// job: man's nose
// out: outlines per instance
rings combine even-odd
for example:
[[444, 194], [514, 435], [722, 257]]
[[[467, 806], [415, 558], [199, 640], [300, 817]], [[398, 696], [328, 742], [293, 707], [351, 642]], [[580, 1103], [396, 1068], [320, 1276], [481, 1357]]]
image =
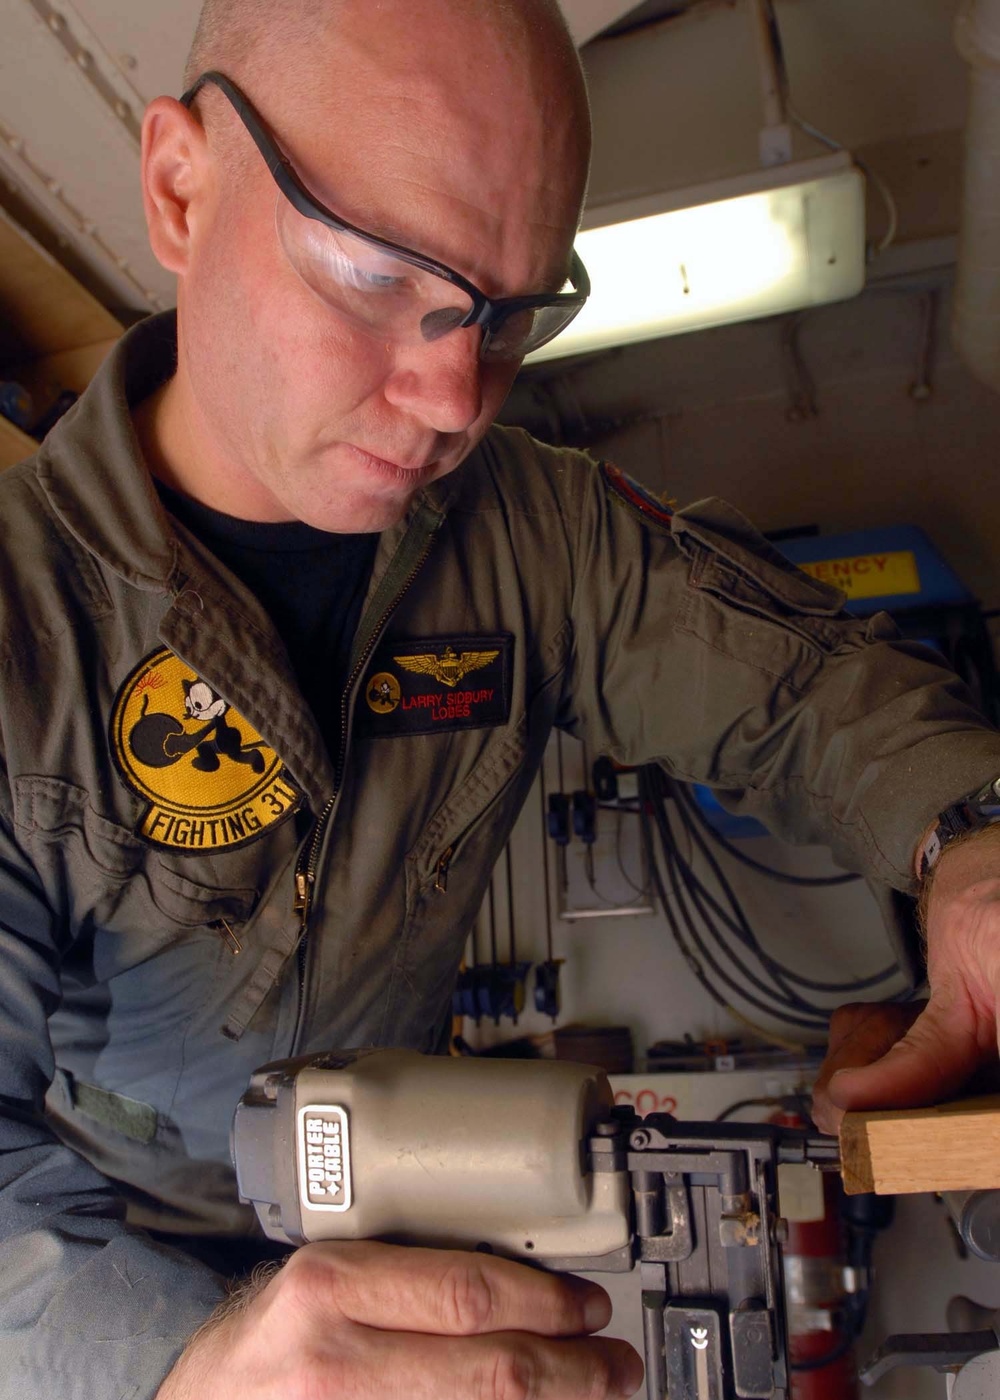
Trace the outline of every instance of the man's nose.
[[451, 434], [463, 432], [473, 425], [482, 414], [483, 404], [481, 347], [482, 333], [476, 326], [449, 332], [436, 340], [398, 348], [394, 358], [394, 366], [385, 385], [385, 398], [393, 405], [408, 412], [438, 433]]

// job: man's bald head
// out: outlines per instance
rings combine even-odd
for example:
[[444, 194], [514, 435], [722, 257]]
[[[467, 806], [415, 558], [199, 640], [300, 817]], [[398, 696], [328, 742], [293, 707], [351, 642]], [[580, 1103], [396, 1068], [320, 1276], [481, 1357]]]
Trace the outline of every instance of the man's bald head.
[[[184, 86], [190, 87], [202, 72], [217, 68], [238, 83], [250, 87], [269, 74], [281, 73], [283, 80], [297, 88], [326, 43], [335, 41], [345, 11], [364, 7], [375, 35], [385, 12], [394, 5], [391, 0], [300, 0], [205, 0], [185, 69]], [[589, 132], [588, 110], [583, 79], [576, 51], [557, 0], [442, 0], [437, 7], [444, 16], [449, 9], [483, 29], [484, 47], [491, 38], [507, 46], [519, 44], [549, 64], [553, 81], [561, 87], [583, 129]], [[422, 29], [414, 15], [413, 42], [419, 44]]]
[[[475, 447], [495, 417], [517, 370], [517, 359], [482, 358], [483, 332], [474, 324], [418, 340], [379, 330], [345, 302], [346, 291], [381, 298], [387, 315], [398, 301], [427, 298], [432, 311], [454, 311], [454, 286], [472, 285], [489, 302], [557, 294], [566, 282], [585, 187], [589, 149], [589, 114], [579, 61], [555, 0], [207, 0], [186, 76], [217, 68], [241, 88], [286, 156], [304, 197], [334, 214], [306, 213], [279, 188], [240, 117], [217, 87], [205, 86], [193, 111], [166, 97], [152, 103], [144, 121], [144, 188], [154, 252], [178, 277], [178, 372], [164, 401], [173, 477], [185, 487], [177, 464], [211, 455], [216, 465], [193, 493], [224, 511], [259, 509], [261, 519], [299, 518], [325, 529], [376, 530], [398, 520], [419, 488], [453, 470]], [[439, 288], [396, 269], [376, 241], [402, 247], [443, 267]], [[337, 219], [371, 236], [346, 250]]]
[[[213, 67], [231, 69], [234, 77], [261, 70], [271, 58], [281, 53], [307, 53], [334, 28], [339, 12], [350, 0], [289, 0], [276, 4], [274, 0], [205, 0], [185, 71], [185, 86], [190, 86], [201, 72]], [[548, 42], [555, 40], [562, 47], [574, 47], [556, 0], [464, 0], [463, 8], [503, 24], [528, 27]], [[382, 5], [366, 0], [376, 25]]]
[[[431, 177], [424, 167], [430, 159], [449, 163], [460, 182], [463, 165], [493, 181], [494, 189], [532, 209], [543, 222], [551, 220], [553, 201], [575, 225], [586, 184], [590, 139], [589, 111], [582, 70], [557, 0], [263, 0], [206, 0], [185, 74], [189, 86], [204, 70], [219, 69], [247, 93], [298, 162], [313, 136], [338, 148], [338, 164], [346, 160], [360, 201], [352, 213], [363, 223], [370, 205], [364, 186], [377, 184], [382, 166], [407, 149], [415, 184]], [[239, 191], [255, 156], [218, 93], [208, 88], [202, 108], [230, 187]], [[338, 212], [350, 218], [353, 210], [343, 207], [344, 181], [340, 177], [333, 191]]]

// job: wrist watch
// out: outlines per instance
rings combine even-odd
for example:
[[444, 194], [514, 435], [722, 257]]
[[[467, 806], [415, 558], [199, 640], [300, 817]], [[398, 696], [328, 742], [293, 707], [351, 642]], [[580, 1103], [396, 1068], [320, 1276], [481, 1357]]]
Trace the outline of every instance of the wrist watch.
[[924, 840], [917, 854], [916, 865], [918, 876], [922, 880], [934, 866], [946, 846], [959, 837], [972, 833], [1000, 821], [1000, 777], [997, 777], [940, 813], [934, 828]]

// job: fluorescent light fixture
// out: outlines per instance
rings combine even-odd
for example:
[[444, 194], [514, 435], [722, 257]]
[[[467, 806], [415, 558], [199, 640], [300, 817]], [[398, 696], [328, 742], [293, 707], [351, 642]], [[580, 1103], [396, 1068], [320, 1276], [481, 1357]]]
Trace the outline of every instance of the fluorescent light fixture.
[[862, 289], [865, 278], [865, 200], [863, 175], [845, 151], [811, 160], [776, 166], [708, 186], [592, 211], [587, 222], [598, 223], [581, 231], [575, 244], [591, 277], [592, 293], [586, 306], [563, 334], [527, 358], [529, 363], [805, 308], [850, 297]]

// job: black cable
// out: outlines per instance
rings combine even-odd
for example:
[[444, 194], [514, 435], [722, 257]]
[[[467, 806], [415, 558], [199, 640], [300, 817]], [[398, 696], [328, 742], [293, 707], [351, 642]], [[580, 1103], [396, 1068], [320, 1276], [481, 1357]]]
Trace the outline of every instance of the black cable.
[[496, 930], [496, 922], [495, 899], [493, 879], [492, 873], [488, 889], [488, 904], [489, 910], [490, 932], [491, 964], [495, 973], [498, 965]]
[[[782, 986], [789, 982], [824, 994], [855, 993], [880, 984], [898, 971], [895, 965], [867, 978], [853, 978], [844, 982], [808, 978], [792, 969], [769, 953], [762, 946], [740, 910], [742, 922], [736, 923], [718, 903], [707, 889], [704, 896], [720, 918], [737, 938], [754, 953]], [[696, 840], [705, 854], [705, 849], [696, 831], [689, 829], [689, 838]], [[815, 1003], [809, 1002], [793, 993], [793, 999], [804, 1005], [815, 1007]], [[715, 865], [712, 871], [721, 882], [725, 880]], [[727, 882], [730, 897], [735, 898]]]
[[736, 1101], [716, 1115], [714, 1122], [723, 1122], [728, 1120], [733, 1114], [746, 1108], [755, 1107], [781, 1107], [782, 1099], [775, 1097], [751, 1097]]
[[729, 1009], [725, 1000], [707, 978], [700, 964], [683, 938], [664, 885], [656, 856], [651, 828], [647, 814], [643, 812], [640, 822], [640, 829], [647, 851], [647, 860], [652, 881], [673, 939], [693, 976], [713, 1000], [724, 1009]]
[[[783, 996], [780, 985], [776, 991], [752, 971], [732, 948], [727, 946], [706, 915], [699, 885], [693, 885], [686, 891], [710, 933], [720, 945], [721, 952], [743, 981], [735, 980], [717, 960], [711, 950], [698, 933], [696, 925], [688, 918], [688, 929], [698, 950], [715, 975], [739, 996], [761, 1010], [799, 1028], [823, 1031], [827, 1028], [828, 1016], [819, 1009], [814, 1009], [802, 999]], [[746, 983], [765, 996], [773, 998], [777, 1006], [762, 1001], [747, 991]]]
[[514, 917], [513, 875], [510, 845], [509, 840], [505, 848], [506, 870], [507, 908], [508, 936], [509, 964], [512, 969], [516, 966], [516, 939]]
[[[824, 1032], [833, 1008], [822, 1007], [800, 995], [791, 983], [825, 993], [854, 992], [869, 979], [829, 983], [801, 977], [768, 954], [757, 939], [731, 886], [699, 830], [686, 814], [682, 802], [675, 799], [675, 811], [695, 850], [702, 854], [719, 883], [728, 910], [714, 896], [680, 852], [663, 804], [674, 785], [659, 768], [652, 767], [640, 771], [641, 793], [645, 810], [640, 820], [653, 883], [668, 920], [672, 936], [695, 975], [719, 1005], [728, 1006], [724, 996], [709, 981], [706, 968], [719, 983], [770, 1017], [801, 1029]], [[653, 839], [654, 822], [670, 887], [669, 896], [660, 871]], [[773, 985], [769, 985], [745, 963], [746, 954], [755, 957]], [[722, 966], [706, 939], [718, 944], [726, 966]], [[728, 940], [724, 928], [736, 939], [744, 955]], [[744, 981], [735, 981], [728, 970], [733, 968]], [[747, 989], [755, 988], [767, 1001]]]
[[[665, 778], [666, 789], [674, 798], [682, 814], [689, 814], [685, 823], [689, 836], [702, 852], [731, 905], [739, 913], [739, 928], [735, 927], [716, 904], [717, 911], [737, 936], [751, 947], [773, 974], [813, 991], [834, 994], [859, 992], [880, 985], [898, 972], [898, 966], [894, 964], [864, 978], [855, 978], [842, 982], [808, 978], [788, 967], [766, 951], [757, 939], [745, 917], [733, 891], [701, 835], [701, 830], [717, 835], [693, 797], [682, 784]], [[691, 815], [697, 818], [697, 827], [690, 820]]]
[[717, 1115], [714, 1121], [721, 1122], [727, 1121], [733, 1114], [746, 1108], [755, 1107], [764, 1107], [781, 1108], [794, 1113], [807, 1122], [811, 1122], [810, 1107], [806, 1095], [793, 1093], [784, 1095], [753, 1097], [735, 1101]]
[[[825, 1022], [803, 1022], [802, 1018], [790, 1015], [787, 1002], [783, 1001], [779, 1008], [761, 1001], [729, 978], [703, 943], [681, 893], [677, 875], [678, 853], [662, 805], [663, 773], [657, 769], [644, 769], [640, 775], [644, 795], [657, 826], [675, 901], [692, 940], [716, 976], [743, 998], [769, 1015], [791, 1024], [811, 1030], [824, 1028]], [[650, 866], [676, 940], [689, 963], [697, 972], [702, 985], [708, 985], [713, 998], [721, 1005], [728, 1006], [724, 998], [708, 984], [703, 969], [681, 936], [660, 878], [658, 864], [652, 850], [652, 839], [648, 815], [643, 817], [643, 827], [650, 858]]]
[[790, 88], [789, 78], [780, 28], [774, 8], [773, 0], [765, 0], [766, 13], [765, 17], [775, 64], [781, 95], [787, 100]]
[[[688, 834], [706, 861], [732, 911], [732, 919], [699, 879], [691, 866], [682, 861], [675, 849], [675, 856], [685, 873], [685, 882], [699, 907], [702, 918], [730, 960], [760, 989], [773, 996], [778, 996], [790, 1008], [819, 1019], [824, 1028], [829, 1016], [829, 1011], [802, 997], [787, 983], [783, 966], [767, 954], [758, 941], [724, 873], [697, 829], [689, 825]], [[765, 988], [746, 968], [737, 954], [713, 926], [704, 909], [703, 901], [710, 905], [748, 951], [758, 958], [775, 982], [777, 989]], [[671, 793], [676, 785], [670, 780], [662, 778], [661, 784]], [[669, 825], [664, 815], [664, 829], [669, 841]]]
[[[678, 855], [661, 802], [656, 791], [657, 779], [662, 777], [657, 770], [643, 770], [646, 787], [650, 797], [649, 808], [659, 832], [664, 858], [676, 906], [683, 918], [689, 936], [715, 975], [745, 1000], [768, 1014], [801, 1028], [820, 1029], [825, 1028], [825, 1022], [804, 1021], [789, 1014], [789, 1004], [783, 1000], [778, 1008], [762, 1002], [729, 977], [705, 946], [692, 919], [680, 889], [677, 876]], [[670, 906], [666, 900], [649, 834], [646, 841], [650, 851], [651, 868], [657, 876], [657, 888], [666, 911], [670, 916]], [[689, 962], [696, 962], [705, 982], [703, 969], [677, 934], [678, 925], [671, 915], [673, 931]], [[728, 1002], [713, 991], [713, 995], [720, 1005], [728, 1008]], [[643, 816], [644, 832], [649, 832], [648, 816]]]
[[[767, 996], [773, 997], [790, 1010], [798, 1011], [815, 1020], [817, 1028], [825, 1028], [827, 1018], [821, 1014], [821, 1010], [796, 995], [783, 985], [778, 977], [774, 978], [777, 989], [770, 987], [748, 967], [735, 949], [728, 945], [724, 937], [713, 923], [707, 909], [710, 898], [705, 888], [686, 865], [675, 857], [675, 862], [687, 895], [695, 907], [707, 931], [715, 940], [728, 961], [745, 981]], [[740, 984], [732, 982], [723, 972], [724, 981], [743, 995]], [[699, 940], [695, 941], [705, 957], [706, 951]]]
[[[634, 900], [630, 898], [622, 902], [618, 902], [601, 892], [592, 873], [589, 873], [585, 864], [585, 877], [587, 885], [596, 899], [610, 912], [633, 908]], [[648, 892], [637, 891], [638, 894], [648, 894]]]
[[615, 854], [618, 867], [623, 879], [636, 896], [642, 899], [648, 899], [650, 893], [648, 883], [645, 888], [641, 888], [632, 880], [625, 867], [622, 851], [622, 827], [621, 814], [620, 811], [616, 827]]
[[824, 1369], [832, 1365], [844, 1357], [854, 1345], [857, 1339], [856, 1335], [849, 1331], [843, 1335], [841, 1340], [828, 1352], [816, 1358], [797, 1362], [789, 1361], [789, 1368], [792, 1372], [801, 1373], [808, 1373]]
[[547, 802], [544, 766], [539, 773], [539, 785], [541, 804], [541, 819], [545, 912], [546, 924], [546, 942], [547, 960], [550, 964], [553, 960], [553, 939], [550, 894], [550, 883], [548, 857], [548, 842], [545, 837], [547, 822]]
[[[778, 1007], [763, 1001], [730, 976], [706, 944], [690, 911], [679, 881], [674, 850], [662, 803], [654, 800], [651, 805], [653, 819], [658, 827], [673, 898], [673, 905], [666, 897], [652, 845], [651, 834], [647, 834], [647, 844], [650, 848], [650, 868], [655, 874], [658, 892], [674, 936], [692, 969], [696, 968], [700, 983], [709, 989], [714, 1000], [728, 1009], [728, 1003], [708, 981], [701, 962], [692, 955], [690, 943], [696, 948], [701, 958], [721, 984], [728, 987], [742, 1000], [773, 1018], [800, 1029], [825, 1031], [828, 1019], [823, 1015], [805, 1016], [792, 1014], [797, 1008], [768, 988], [727, 950], [731, 961], [735, 963], [747, 981], [779, 1002]], [[690, 944], [679, 935], [679, 924], [673, 914], [674, 908], [681, 915]], [[643, 833], [649, 833], [648, 816], [643, 816]], [[688, 899], [694, 899], [689, 890]]]
[[784, 872], [751, 857], [742, 851], [713, 825], [690, 792], [678, 783], [677, 788], [682, 792], [685, 805], [712, 839], [737, 861], [774, 880], [796, 886], [815, 887], [835, 886], [859, 881], [862, 877], [856, 873], [846, 872], [838, 875], [809, 877]]

